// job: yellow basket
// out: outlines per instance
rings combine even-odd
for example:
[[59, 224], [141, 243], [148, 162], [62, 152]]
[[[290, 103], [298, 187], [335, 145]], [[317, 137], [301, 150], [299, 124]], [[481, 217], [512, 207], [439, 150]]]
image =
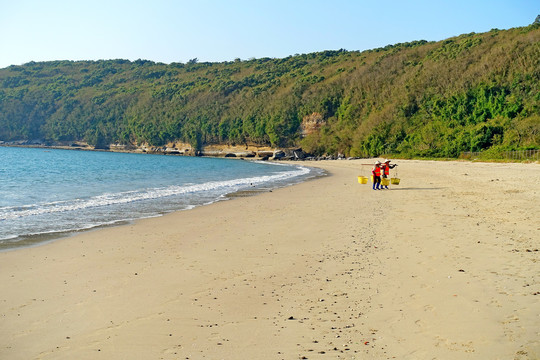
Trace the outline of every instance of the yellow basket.
[[386, 178], [382, 178], [381, 181], [381, 185], [384, 186], [388, 186], [390, 183], [388, 179]]
[[400, 179], [398, 178], [391, 178], [391, 184], [395, 185], [399, 185], [400, 181]]
[[363, 184], [367, 184], [368, 179], [367, 178], [367, 177], [362, 176], [358, 176], [358, 183]]

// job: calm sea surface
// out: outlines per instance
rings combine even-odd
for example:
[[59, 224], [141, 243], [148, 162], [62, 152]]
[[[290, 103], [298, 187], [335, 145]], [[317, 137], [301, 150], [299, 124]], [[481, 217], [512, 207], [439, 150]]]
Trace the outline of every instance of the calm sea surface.
[[0, 250], [29, 245], [53, 239], [74, 232], [136, 219], [156, 216], [176, 210], [183, 210], [225, 199], [227, 194], [248, 190], [268, 189], [285, 186], [320, 175], [320, 171], [295, 165], [280, 165], [260, 162], [223, 159], [65, 150], [0, 147]]

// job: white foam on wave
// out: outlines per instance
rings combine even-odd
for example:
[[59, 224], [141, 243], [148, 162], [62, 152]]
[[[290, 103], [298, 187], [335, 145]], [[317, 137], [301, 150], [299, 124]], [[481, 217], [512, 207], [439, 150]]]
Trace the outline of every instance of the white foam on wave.
[[177, 186], [170, 186], [163, 188], [151, 188], [138, 191], [129, 191], [125, 192], [104, 194], [86, 199], [77, 199], [65, 201], [60, 201], [15, 207], [6, 207], [0, 208], [0, 221], [5, 220], [62, 212], [75, 211], [92, 208], [131, 203], [138, 201], [155, 199], [186, 194], [215, 192], [217, 197], [233, 192], [245, 186], [255, 186], [267, 183], [271, 183], [288, 180], [296, 177], [306, 175], [310, 173], [310, 169], [303, 167], [298, 167], [294, 170], [277, 174], [247, 178], [241, 178], [222, 181], [212, 181], [200, 184], [196, 184]]

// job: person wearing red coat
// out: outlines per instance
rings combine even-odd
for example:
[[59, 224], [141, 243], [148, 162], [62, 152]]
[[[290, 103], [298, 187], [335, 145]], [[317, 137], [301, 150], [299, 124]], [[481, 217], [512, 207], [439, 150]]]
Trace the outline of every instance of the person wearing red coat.
[[381, 190], [380, 183], [381, 185], [381, 163], [380, 161], [376, 161], [374, 166], [372, 170], [373, 182], [373, 190]]
[[[390, 174], [390, 169], [392, 169], [398, 165], [396, 164], [390, 165], [391, 160], [387, 159], [386, 159], [384, 163], [383, 165], [382, 163], [382, 177], [387, 179]], [[384, 188], [389, 189], [388, 186], [381, 186], [381, 190], [382, 189]]]

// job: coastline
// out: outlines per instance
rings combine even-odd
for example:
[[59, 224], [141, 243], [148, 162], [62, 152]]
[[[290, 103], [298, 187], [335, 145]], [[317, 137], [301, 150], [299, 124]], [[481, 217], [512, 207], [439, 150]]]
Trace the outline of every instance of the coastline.
[[[302, 166], [298, 163], [279, 163], [271, 161], [237, 161], [221, 158], [174, 157], [149, 155], [102, 152], [67, 151], [55, 150], [45, 151], [33, 148], [0, 148], [0, 157], [5, 157], [4, 174], [7, 178], [1, 191], [3, 204], [0, 208], [0, 251], [34, 245], [96, 228], [113, 226], [143, 218], [149, 218], [229, 199], [232, 192], [253, 190], [266, 191], [299, 182], [311, 177], [319, 176], [319, 170]], [[46, 164], [43, 169], [26, 165], [31, 164]], [[70, 165], [64, 173], [61, 165], [70, 163], [79, 165]]]
[[371, 191], [371, 186], [358, 184], [355, 176], [370, 174], [362, 160], [309, 162], [304, 165], [321, 167], [332, 175], [250, 197], [241, 197], [120, 226], [96, 230], [35, 247], [0, 253], [0, 286], [10, 290], [0, 296], [0, 358], [29, 359], [161, 358], [165, 359], [236, 358], [277, 359], [387, 358], [534, 359], [540, 356], [538, 329], [540, 304], [538, 225], [533, 221], [540, 208], [540, 167], [536, 164], [491, 164], [462, 162], [398, 161], [402, 183], [388, 191]]
[[[151, 146], [144, 144], [139, 146], [133, 145], [127, 145], [111, 144], [107, 147], [99, 148], [94, 147], [84, 142], [76, 141], [71, 141], [63, 143], [57, 143], [48, 145], [39, 141], [24, 141], [4, 142], [0, 141], [0, 147], [14, 147], [63, 150], [110, 152], [144, 154], [183, 156], [196, 156], [221, 158], [223, 157], [245, 159], [252, 159], [256, 158], [256, 160], [273, 158], [277, 159], [284, 156], [284, 150], [290, 152], [295, 151], [288, 149], [279, 149], [266, 146], [252, 145], [241, 146], [223, 145], [210, 145], [204, 146], [199, 150], [194, 149], [190, 144], [184, 143], [169, 143], [163, 146]], [[281, 154], [276, 157], [276, 153]]]

